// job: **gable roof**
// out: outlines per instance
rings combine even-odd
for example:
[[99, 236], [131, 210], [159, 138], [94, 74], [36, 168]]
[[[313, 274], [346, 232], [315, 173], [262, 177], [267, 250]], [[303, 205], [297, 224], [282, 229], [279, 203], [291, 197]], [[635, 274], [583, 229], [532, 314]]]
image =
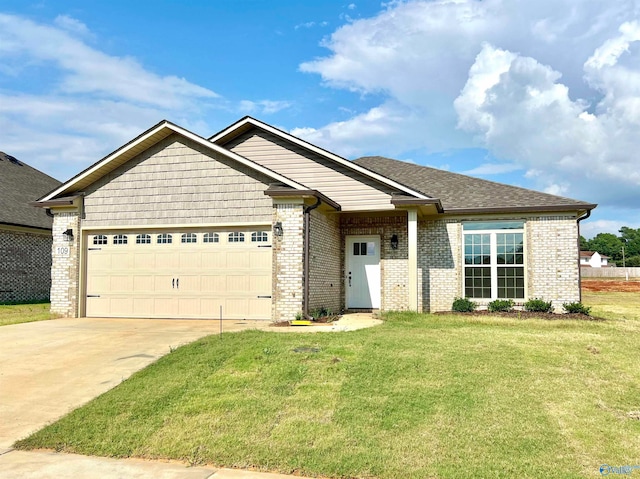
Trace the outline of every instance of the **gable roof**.
[[225, 149], [209, 141], [202, 137], [168, 121], [163, 120], [151, 128], [118, 149], [106, 156], [60, 186], [39, 199], [40, 204], [57, 197], [79, 192], [102, 177], [162, 140], [173, 134], [177, 134], [189, 139], [213, 152], [221, 154], [271, 178], [275, 181], [296, 189], [307, 190], [304, 186], [290, 179], [252, 161], [242, 156]]
[[[597, 252], [593, 251], [580, 251], [580, 257], [585, 258], [590, 258]], [[600, 254], [600, 257], [605, 259], [609, 259], [610, 257], [606, 255], [602, 254]]]
[[367, 168], [363, 168], [358, 164], [348, 160], [322, 148], [305, 141], [277, 128], [267, 124], [249, 116], [243, 118], [209, 138], [209, 141], [218, 144], [222, 146], [238, 136], [254, 128], [259, 128], [296, 145], [330, 160], [349, 169], [374, 180], [398, 190], [411, 197], [423, 199], [428, 199], [433, 198], [423, 192], [414, 189], [406, 184], [400, 183], [392, 178], [378, 173]]
[[48, 229], [52, 229], [52, 219], [46, 215], [45, 211], [28, 204], [42, 195], [61, 184], [61, 182], [32, 167], [10, 155], [0, 151], [0, 224]]
[[419, 191], [426, 195], [440, 199], [445, 213], [475, 213], [545, 211], [589, 211], [598, 205], [585, 202], [504, 184], [401, 161], [378, 156], [356, 158], [355, 163]]

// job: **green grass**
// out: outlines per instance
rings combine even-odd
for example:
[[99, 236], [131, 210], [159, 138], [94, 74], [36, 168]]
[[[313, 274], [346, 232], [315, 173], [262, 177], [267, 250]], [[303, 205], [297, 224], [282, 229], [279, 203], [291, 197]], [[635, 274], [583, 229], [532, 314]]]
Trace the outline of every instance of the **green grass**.
[[24, 304], [0, 305], [0, 326], [29, 322], [47, 320], [55, 318], [57, 316], [50, 313], [50, 303], [36, 303], [34, 304]]
[[590, 314], [608, 319], [625, 320], [632, 320], [636, 321], [640, 320], [640, 293], [626, 292], [582, 292], [583, 303], [593, 308]]
[[17, 444], [18, 448], [48, 448], [61, 451], [117, 457], [169, 458], [204, 464], [326, 477], [435, 478], [574, 478], [599, 476], [599, 465], [640, 464], [640, 422], [631, 412], [640, 410], [640, 369], [638, 365], [640, 322], [616, 320], [606, 322], [523, 320], [487, 317], [437, 316], [406, 313], [387, 315], [383, 326], [348, 333], [304, 335], [250, 331], [206, 338], [176, 350], [92, 402]]

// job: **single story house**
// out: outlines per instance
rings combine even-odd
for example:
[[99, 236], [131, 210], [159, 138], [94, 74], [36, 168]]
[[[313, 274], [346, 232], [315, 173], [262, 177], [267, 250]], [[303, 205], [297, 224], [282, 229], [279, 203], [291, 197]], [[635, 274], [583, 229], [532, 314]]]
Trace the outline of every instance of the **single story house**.
[[520, 304], [530, 298], [544, 298], [560, 309], [563, 302], [579, 301], [578, 224], [596, 205], [380, 157], [368, 157], [350, 161], [253, 118], [247, 116], [207, 139], [164, 120], [41, 198], [36, 205], [50, 210], [54, 216], [54, 241], [52, 311], [68, 316], [115, 317], [261, 319], [277, 321], [293, 319], [297, 313], [323, 307], [333, 311], [367, 309], [433, 311], [450, 310], [455, 297], [467, 296], [484, 305], [495, 298], [511, 298]]
[[48, 300], [51, 286], [52, 242], [52, 217], [47, 216], [46, 211], [32, 207], [28, 204], [62, 183], [8, 154], [0, 151], [0, 303]]
[[597, 252], [587, 251], [580, 251], [580, 265], [586, 267], [600, 268], [603, 267], [609, 267], [608, 261], [610, 258]]

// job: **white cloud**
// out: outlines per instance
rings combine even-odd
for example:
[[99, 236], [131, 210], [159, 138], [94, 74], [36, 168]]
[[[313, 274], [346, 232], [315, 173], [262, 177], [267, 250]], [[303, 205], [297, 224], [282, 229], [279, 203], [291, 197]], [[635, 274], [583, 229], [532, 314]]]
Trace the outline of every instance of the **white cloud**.
[[[62, 79], [58, 87], [60, 92], [70, 94], [100, 94], [108, 98], [118, 98], [132, 102], [164, 108], [181, 108], [199, 99], [216, 98], [218, 95], [212, 91], [175, 76], [161, 76], [147, 70], [132, 58], [110, 56], [89, 46], [63, 29], [36, 23], [30, 20], [12, 15], [0, 14], [0, 57], [19, 57], [50, 64], [62, 72]], [[74, 20], [65, 16], [65, 30]]]
[[328, 87], [349, 90], [364, 96], [381, 96], [379, 105], [357, 113], [345, 121], [300, 131], [310, 140], [354, 155], [367, 153], [370, 146], [380, 148], [380, 154], [422, 149], [440, 151], [477, 145], [485, 147], [493, 156], [518, 166], [525, 171], [536, 170], [540, 174], [531, 176], [541, 189], [603, 203], [640, 205], [640, 170], [632, 155], [640, 148], [640, 80], [639, 11], [634, 0], [607, 1], [585, 0], [577, 4], [572, 0], [542, 0], [535, 2], [520, 0], [437, 0], [393, 2], [375, 17], [354, 21], [338, 29], [323, 44], [330, 54], [301, 64], [300, 71], [318, 74]]
[[621, 205], [640, 200], [640, 166], [631, 153], [640, 147], [637, 129], [640, 124], [640, 111], [637, 94], [640, 90], [640, 74], [636, 78], [617, 64], [619, 57], [629, 49], [629, 28], [623, 24], [620, 36], [607, 41], [584, 63], [585, 78], [602, 93], [602, 100], [594, 106], [595, 113], [588, 113], [589, 104], [585, 101], [571, 99], [569, 87], [561, 82], [561, 74], [531, 58], [524, 57], [485, 44], [469, 72], [469, 78], [461, 94], [455, 101], [460, 127], [477, 135], [481, 142], [497, 157], [512, 159], [527, 168], [534, 168], [548, 191], [556, 194], [581, 193], [608, 203], [615, 202]]
[[[83, 23], [66, 15], [57, 16], [52, 25], [39, 23], [14, 15], [0, 14], [0, 73], [7, 80], [0, 95], [0, 127], [3, 150], [61, 180], [67, 179], [83, 167], [88, 165], [164, 118], [209, 134], [209, 129], [201, 119], [202, 112], [219, 97], [213, 91], [174, 76], [162, 76], [147, 70], [133, 58], [111, 56], [87, 44], [84, 39], [94, 39], [93, 35]], [[18, 84], [25, 75], [39, 78], [39, 85], [29, 93], [20, 93], [19, 85], [12, 90], [11, 83]]]
[[263, 100], [258, 101], [242, 100], [239, 104], [239, 109], [242, 113], [249, 114], [272, 114], [291, 107], [291, 102], [285, 101]]
[[472, 175], [492, 175], [509, 173], [523, 169], [520, 165], [512, 163], [487, 163], [463, 172], [463, 174]]
[[59, 27], [72, 33], [87, 37], [92, 37], [91, 33], [86, 25], [80, 21], [74, 18], [67, 15], [59, 15], [54, 19], [54, 23]]

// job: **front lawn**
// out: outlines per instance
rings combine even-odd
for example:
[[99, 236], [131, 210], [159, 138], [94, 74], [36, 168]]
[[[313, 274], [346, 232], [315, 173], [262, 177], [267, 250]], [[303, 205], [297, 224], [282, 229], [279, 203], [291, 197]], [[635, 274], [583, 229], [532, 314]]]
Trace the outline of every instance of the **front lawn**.
[[21, 448], [49, 448], [61, 451], [119, 457], [169, 458], [204, 464], [327, 477], [434, 478], [574, 478], [599, 476], [600, 465], [640, 465], [640, 321], [521, 320], [506, 318], [403, 314], [388, 314], [383, 326], [348, 333], [303, 335], [250, 331], [206, 338], [176, 350], [107, 393], [16, 445]]
[[0, 326], [29, 322], [47, 320], [52, 319], [57, 316], [50, 314], [50, 303], [37, 303], [35, 304], [26, 304], [0, 305]]

